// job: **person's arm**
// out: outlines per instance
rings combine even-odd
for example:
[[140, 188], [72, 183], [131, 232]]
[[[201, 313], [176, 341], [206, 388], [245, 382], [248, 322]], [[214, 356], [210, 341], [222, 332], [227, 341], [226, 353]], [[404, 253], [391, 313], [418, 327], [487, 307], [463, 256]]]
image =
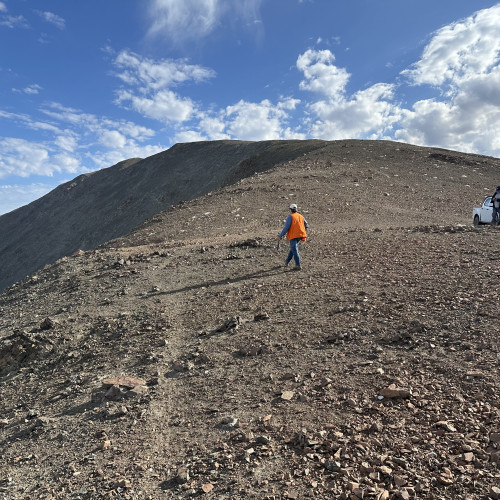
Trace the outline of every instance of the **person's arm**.
[[283, 237], [287, 233], [290, 228], [292, 220], [292, 217], [289, 215], [286, 220], [285, 223], [285, 224], [282, 230], [278, 235], [279, 238]]

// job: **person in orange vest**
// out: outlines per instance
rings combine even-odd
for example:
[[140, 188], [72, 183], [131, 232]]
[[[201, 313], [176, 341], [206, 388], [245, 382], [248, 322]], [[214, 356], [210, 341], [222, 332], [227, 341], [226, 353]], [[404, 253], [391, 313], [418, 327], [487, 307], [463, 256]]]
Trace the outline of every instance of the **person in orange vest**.
[[307, 221], [301, 214], [297, 212], [297, 205], [292, 203], [289, 207], [290, 211], [290, 215], [288, 215], [282, 230], [277, 237], [279, 241], [286, 233], [290, 246], [290, 251], [285, 261], [285, 266], [288, 266], [293, 257], [295, 261], [295, 270], [301, 270], [301, 260], [298, 247], [300, 241], [305, 241], [307, 236], [306, 230], [309, 226]]

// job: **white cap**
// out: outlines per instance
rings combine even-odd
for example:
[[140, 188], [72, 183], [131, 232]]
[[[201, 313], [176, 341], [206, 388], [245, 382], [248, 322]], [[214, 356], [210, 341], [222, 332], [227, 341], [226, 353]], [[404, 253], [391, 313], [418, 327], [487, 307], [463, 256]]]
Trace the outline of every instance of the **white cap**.
[[295, 204], [290, 204], [289, 208], [293, 210], [297, 210], [297, 205]]

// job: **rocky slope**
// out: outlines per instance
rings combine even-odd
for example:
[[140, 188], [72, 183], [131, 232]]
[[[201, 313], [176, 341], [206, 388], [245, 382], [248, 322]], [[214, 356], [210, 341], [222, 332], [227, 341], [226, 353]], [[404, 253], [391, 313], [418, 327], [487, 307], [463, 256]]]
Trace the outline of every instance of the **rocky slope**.
[[[500, 377], [499, 373], [497, 228], [471, 226], [471, 208], [496, 186], [500, 160], [385, 142], [338, 141], [157, 215], [127, 235], [90, 251], [61, 259], [0, 294], [0, 499], [192, 498], [271, 499], [498, 499], [500, 495]], [[293, 200], [311, 224], [310, 239], [301, 246], [304, 271], [287, 271], [283, 266], [286, 243], [277, 251], [275, 238]]]
[[177, 203], [195, 198], [252, 174], [257, 170], [264, 170], [324, 145], [324, 141], [272, 141], [254, 142], [232, 141], [213, 141], [181, 144], [145, 159], [134, 159], [123, 161], [112, 167], [78, 177], [30, 204], [0, 217], [0, 259], [2, 263], [2, 271], [0, 275], [0, 291], [43, 266], [78, 250], [89, 250], [102, 243], [125, 234], [138, 224]]

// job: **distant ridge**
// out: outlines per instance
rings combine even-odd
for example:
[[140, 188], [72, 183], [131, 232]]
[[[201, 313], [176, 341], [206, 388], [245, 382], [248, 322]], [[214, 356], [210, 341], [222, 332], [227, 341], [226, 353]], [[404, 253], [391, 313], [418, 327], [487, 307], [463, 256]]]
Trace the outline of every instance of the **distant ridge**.
[[0, 217], [0, 257], [2, 264], [0, 279], [0, 291], [38, 269], [66, 255], [70, 255], [79, 249], [86, 250], [123, 235], [139, 224], [156, 214], [182, 201], [187, 201], [251, 175], [256, 171], [263, 171], [324, 146], [327, 142], [316, 140], [302, 141], [267, 141], [257, 142], [235, 141], [214, 141], [177, 144], [169, 149], [145, 159], [136, 158], [123, 161], [111, 167], [80, 176], [58, 187], [40, 199]]

